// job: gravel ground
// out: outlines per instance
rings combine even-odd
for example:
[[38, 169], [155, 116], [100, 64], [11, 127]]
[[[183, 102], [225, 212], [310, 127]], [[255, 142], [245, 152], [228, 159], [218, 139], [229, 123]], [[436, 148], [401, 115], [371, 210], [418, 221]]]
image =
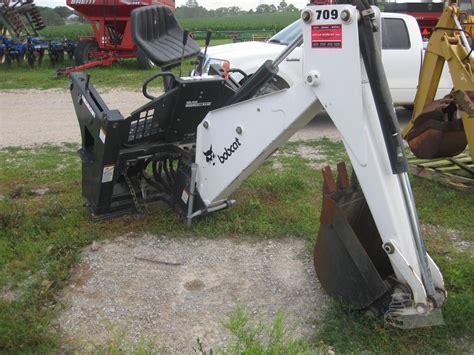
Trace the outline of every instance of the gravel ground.
[[276, 311], [282, 311], [285, 316], [286, 323], [294, 336], [309, 336], [315, 332], [315, 328], [326, 307], [327, 298], [316, 279], [311, 258], [304, 240], [292, 238], [280, 240], [241, 241], [234, 239], [173, 239], [146, 235], [138, 238], [122, 237], [97, 243], [85, 249], [81, 261], [72, 271], [72, 276], [61, 297], [66, 309], [59, 317], [57, 326], [67, 340], [86, 351], [111, 342], [117, 335], [117, 328], [124, 333], [119, 337], [127, 347], [142, 339], [153, 342], [158, 347], [173, 353], [192, 353], [197, 337], [201, 339], [206, 349], [223, 347], [229, 339], [229, 334], [223, 325], [229, 314], [239, 305], [248, 310], [255, 319], [272, 322]]
[[[0, 90], [0, 147], [15, 146], [30, 146], [35, 144], [73, 142], [80, 143], [81, 138], [76, 116], [69, 91], [56, 89], [46, 90], [35, 90]], [[99, 92], [110, 109], [119, 109], [124, 117], [141, 105], [147, 102], [142, 93], [137, 91], [113, 90], [105, 92]]]
[[[15, 146], [29, 146], [37, 144], [71, 142], [80, 143], [80, 132], [69, 91], [56, 89], [46, 90], [30, 90], [0, 90], [0, 147]], [[99, 92], [110, 109], [118, 109], [126, 117], [134, 110], [148, 101], [140, 91], [122, 90], [112, 90], [104, 92]], [[309, 125], [294, 136], [292, 140], [307, 139], [313, 139], [323, 137], [339, 139], [339, 134], [332, 124], [327, 116], [323, 115], [319, 123]]]
[[[80, 133], [69, 91], [56, 89], [44, 90], [0, 90], [0, 147], [15, 146], [27, 146], [46, 143], [80, 142]], [[118, 109], [125, 117], [131, 112], [148, 101], [139, 90], [135, 91], [119, 89], [99, 92], [110, 109]], [[308, 140], [326, 137], [332, 139], [340, 139], [340, 135], [335, 128], [327, 114], [321, 113], [303, 129], [296, 133], [291, 140]], [[410, 116], [410, 111], [399, 109], [397, 113], [402, 126], [406, 124]]]

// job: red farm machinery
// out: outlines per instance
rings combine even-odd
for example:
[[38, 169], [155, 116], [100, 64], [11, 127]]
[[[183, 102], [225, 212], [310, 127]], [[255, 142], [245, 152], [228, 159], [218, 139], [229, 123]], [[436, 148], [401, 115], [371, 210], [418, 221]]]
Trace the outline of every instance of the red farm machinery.
[[[384, 10], [385, 12], [405, 13], [416, 18], [423, 38], [427, 41], [435, 28], [442, 13], [446, 5], [444, 1], [437, 0], [437, 1], [406, 2], [391, 2], [385, 3]], [[459, 0], [458, 2], [460, 9], [472, 15], [472, 9], [471, 0]]]
[[74, 52], [75, 64], [77, 66], [60, 70], [60, 74], [67, 74], [74, 71], [78, 71], [97, 66], [107, 66], [118, 60], [126, 58], [137, 58], [138, 67], [145, 69], [149, 68], [154, 65], [147, 57], [144, 52], [137, 48], [132, 38], [131, 31], [131, 11], [139, 7], [155, 4], [162, 4], [174, 9], [175, 5], [175, 0], [66, 0], [67, 5], [75, 10], [89, 21], [93, 31], [93, 36], [81, 37], [79, 42]]

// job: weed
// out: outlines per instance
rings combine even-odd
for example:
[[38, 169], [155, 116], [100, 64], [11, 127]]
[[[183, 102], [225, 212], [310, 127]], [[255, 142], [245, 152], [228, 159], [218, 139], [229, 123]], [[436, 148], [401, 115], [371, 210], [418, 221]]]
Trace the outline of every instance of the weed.
[[276, 314], [272, 324], [268, 324], [251, 320], [248, 312], [239, 306], [229, 317], [228, 321], [225, 323], [225, 327], [230, 331], [234, 339], [228, 342], [225, 351], [232, 354], [306, 354], [313, 353], [310, 342], [306, 340], [294, 338], [288, 333], [284, 321], [284, 316], [280, 313]]

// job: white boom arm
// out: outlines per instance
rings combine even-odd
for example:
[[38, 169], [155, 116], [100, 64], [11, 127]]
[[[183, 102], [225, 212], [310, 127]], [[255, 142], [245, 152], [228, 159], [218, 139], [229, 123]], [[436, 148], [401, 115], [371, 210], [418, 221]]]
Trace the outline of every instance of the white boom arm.
[[[389, 243], [396, 250], [388, 254], [397, 278], [411, 287], [418, 314], [426, 313], [430, 307], [420, 269], [420, 257], [418, 252], [402, 183], [399, 176], [392, 173], [390, 163], [370, 86], [359, 49], [358, 12], [355, 7], [348, 5], [328, 5], [324, 6], [311, 6], [304, 9], [312, 13], [312, 21], [302, 24], [304, 42], [303, 79], [293, 87], [210, 112], [198, 127], [196, 149], [196, 188], [208, 208], [220, 204], [279, 147], [323, 109], [328, 113], [339, 131], [384, 244]], [[443, 278], [434, 262], [428, 257], [434, 288], [444, 290]], [[350, 15], [348, 21], [341, 20], [342, 11]], [[214, 154], [210, 159], [203, 153], [211, 150]]]

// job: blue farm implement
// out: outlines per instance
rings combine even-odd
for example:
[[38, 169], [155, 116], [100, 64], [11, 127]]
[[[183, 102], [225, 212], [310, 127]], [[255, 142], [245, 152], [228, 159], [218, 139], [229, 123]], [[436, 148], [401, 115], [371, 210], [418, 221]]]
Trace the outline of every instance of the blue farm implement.
[[32, 67], [41, 64], [46, 53], [52, 66], [63, 63], [65, 55], [68, 55], [72, 60], [75, 47], [75, 42], [67, 41], [48, 41], [38, 38], [40, 32], [45, 26], [40, 13], [36, 7], [33, 0], [18, 0], [14, 1], [4, 0], [0, 2], [0, 62], [10, 66], [14, 61], [19, 65], [26, 61]]
[[75, 46], [75, 42], [67, 41], [60, 42], [58, 41], [48, 41], [35, 38], [29, 36], [23, 40], [8, 38], [0, 35], [0, 62], [10, 66], [11, 64], [16, 62], [18, 66], [25, 62], [31, 67], [42, 64], [44, 56], [47, 54], [51, 65], [62, 64], [66, 55], [72, 60]]

